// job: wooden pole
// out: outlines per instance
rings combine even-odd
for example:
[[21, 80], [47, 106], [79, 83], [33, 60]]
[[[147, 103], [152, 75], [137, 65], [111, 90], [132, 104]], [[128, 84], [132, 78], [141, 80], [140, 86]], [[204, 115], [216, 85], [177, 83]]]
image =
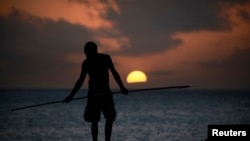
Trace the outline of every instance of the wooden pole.
[[[172, 86], [164, 87], [148, 88], [142, 89], [128, 90], [128, 92], [136, 92], [147, 91], [156, 90], [171, 89], [179, 89], [193, 87], [195, 86], [186, 85], [182, 85], [184, 86]], [[60, 103], [64, 102], [64, 100], [58, 100], [60, 101], [55, 101], [49, 102], [38, 104], [27, 106], [19, 108], [11, 109], [11, 111], [16, 111], [30, 108], [39, 107], [41, 106], [53, 104]], [[89, 98], [86, 96], [83, 97], [75, 98], [71, 99], [73, 100], [77, 100]], [[119, 91], [115, 92], [111, 93], [113, 94], [121, 94], [121, 92]]]

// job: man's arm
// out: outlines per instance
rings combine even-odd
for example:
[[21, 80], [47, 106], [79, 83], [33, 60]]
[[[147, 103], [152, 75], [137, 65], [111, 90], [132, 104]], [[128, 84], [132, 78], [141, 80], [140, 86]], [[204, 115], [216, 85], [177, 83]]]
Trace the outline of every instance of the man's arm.
[[113, 76], [120, 88], [122, 93], [127, 95], [128, 93], [128, 91], [124, 86], [121, 79], [119, 74], [116, 70], [114, 66], [110, 57], [109, 58], [109, 68], [112, 73]]
[[69, 96], [68, 96], [64, 99], [64, 103], [65, 101], [66, 103], [71, 101], [72, 100], [74, 96], [78, 91], [81, 87], [83, 83], [87, 73], [86, 68], [84, 65], [84, 64], [83, 62], [80, 76], [71, 92]]

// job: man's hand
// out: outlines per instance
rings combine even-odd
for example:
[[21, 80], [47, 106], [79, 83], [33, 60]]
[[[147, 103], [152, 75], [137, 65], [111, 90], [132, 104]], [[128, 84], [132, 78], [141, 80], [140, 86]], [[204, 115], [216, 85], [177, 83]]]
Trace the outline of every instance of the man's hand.
[[64, 99], [63, 103], [67, 103], [71, 101], [72, 101], [73, 97], [72, 96], [68, 96]]
[[125, 88], [121, 88], [121, 90], [122, 94], [127, 95], [128, 95], [128, 90]]

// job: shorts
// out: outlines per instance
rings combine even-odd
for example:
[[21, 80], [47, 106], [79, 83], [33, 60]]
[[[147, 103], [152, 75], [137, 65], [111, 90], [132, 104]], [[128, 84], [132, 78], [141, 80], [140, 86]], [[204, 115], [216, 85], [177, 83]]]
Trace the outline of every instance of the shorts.
[[101, 113], [102, 112], [106, 120], [113, 121], [115, 120], [116, 116], [116, 112], [114, 104], [113, 97], [112, 93], [110, 91], [102, 92], [90, 92], [89, 90], [88, 95], [87, 104], [85, 108], [84, 116], [84, 120], [88, 122], [98, 122], [100, 121]]

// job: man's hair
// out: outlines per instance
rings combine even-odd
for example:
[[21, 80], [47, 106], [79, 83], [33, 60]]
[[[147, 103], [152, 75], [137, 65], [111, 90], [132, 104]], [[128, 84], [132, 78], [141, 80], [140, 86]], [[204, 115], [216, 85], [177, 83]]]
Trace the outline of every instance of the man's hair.
[[94, 54], [92, 53], [97, 53], [97, 47], [96, 43], [90, 41], [86, 43], [84, 47], [84, 52], [87, 53]]

